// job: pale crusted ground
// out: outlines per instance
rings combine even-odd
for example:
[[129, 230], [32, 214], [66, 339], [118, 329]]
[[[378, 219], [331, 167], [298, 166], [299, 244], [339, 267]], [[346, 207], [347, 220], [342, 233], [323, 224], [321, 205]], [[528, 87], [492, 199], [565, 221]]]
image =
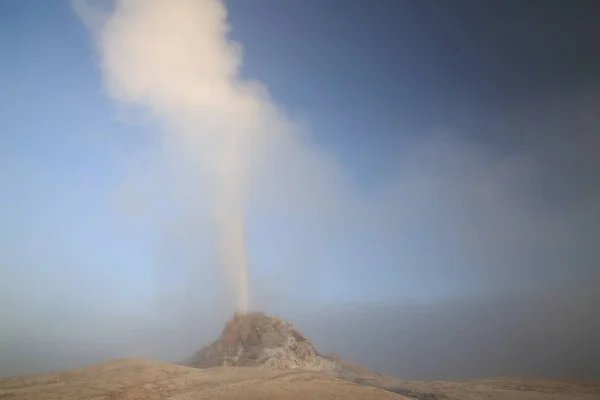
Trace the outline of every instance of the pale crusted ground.
[[[405, 381], [381, 375], [372, 375], [346, 377], [362, 383], [357, 384], [326, 375], [297, 371], [283, 371], [246, 367], [217, 367], [203, 370], [143, 359], [122, 359], [84, 368], [50, 374], [18, 377], [0, 380], [0, 399], [49, 399], [92, 399], [129, 400], [146, 399], [150, 400], [169, 399], [187, 400], [198, 399], [310, 399], [315, 398], [328, 400], [339, 399], [397, 399], [418, 398], [422, 399], [499, 400], [511, 399], [520, 400], [600, 400], [600, 383], [553, 380], [519, 379], [485, 380], [457, 382], [438, 381], [434, 382]], [[408, 397], [392, 393], [405, 393]], [[370, 386], [377, 386], [388, 390], [378, 389]]]
[[363, 377], [353, 377], [353, 381], [366, 385], [371, 385], [404, 394], [411, 397], [425, 399], [480, 400], [485, 399], [494, 400], [600, 400], [600, 382], [591, 382], [567, 380], [522, 378], [491, 379], [467, 381], [409, 381], [387, 376], [376, 376], [370, 375]]

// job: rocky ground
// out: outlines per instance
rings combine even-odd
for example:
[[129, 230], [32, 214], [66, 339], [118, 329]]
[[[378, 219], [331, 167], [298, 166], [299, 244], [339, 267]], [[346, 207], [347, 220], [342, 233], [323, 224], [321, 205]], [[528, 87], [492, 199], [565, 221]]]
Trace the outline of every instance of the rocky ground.
[[183, 363], [183, 365], [200, 368], [208, 368], [216, 366], [232, 366], [255, 367], [283, 370], [301, 370], [325, 373], [332, 373], [337, 371], [339, 365], [332, 359], [319, 355], [310, 341], [305, 337], [291, 324], [279, 318], [268, 316], [262, 313], [251, 313], [249, 314], [237, 314], [227, 323], [220, 336], [215, 342], [203, 348]]

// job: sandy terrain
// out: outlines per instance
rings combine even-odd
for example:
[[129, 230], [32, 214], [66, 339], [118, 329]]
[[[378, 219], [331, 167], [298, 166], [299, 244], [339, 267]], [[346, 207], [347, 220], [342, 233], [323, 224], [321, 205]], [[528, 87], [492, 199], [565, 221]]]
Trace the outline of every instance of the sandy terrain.
[[331, 399], [399, 399], [404, 397], [382, 390], [341, 380], [328, 376], [304, 372], [286, 372], [264, 369], [244, 367], [217, 367], [204, 370], [148, 360], [138, 359], [126, 359], [113, 361], [86, 368], [78, 369], [52, 374], [19, 377], [0, 380], [0, 398], [13, 400], [22, 399], [34, 400], [69, 399], [79, 399], [142, 400], [175, 399], [179, 400], [196, 399], [304, 399], [310, 398]]
[[[84, 368], [50, 374], [18, 377], [0, 380], [0, 399], [67, 399], [99, 399], [122, 400], [146, 399], [150, 400], [167, 399], [302, 399], [314, 398], [325, 399], [459, 399], [463, 400], [480, 399], [502, 400], [506, 399], [529, 400], [572, 399], [586, 400], [600, 399], [600, 383], [548, 380], [518, 380], [514, 379], [461, 382], [427, 382], [405, 381], [385, 376], [353, 377], [362, 383], [353, 383], [330, 376], [307, 372], [294, 372], [245, 367], [217, 367], [203, 370], [142, 359], [122, 359]], [[373, 387], [373, 385], [388, 389], [387, 391]], [[395, 395], [394, 391], [408, 395]]]

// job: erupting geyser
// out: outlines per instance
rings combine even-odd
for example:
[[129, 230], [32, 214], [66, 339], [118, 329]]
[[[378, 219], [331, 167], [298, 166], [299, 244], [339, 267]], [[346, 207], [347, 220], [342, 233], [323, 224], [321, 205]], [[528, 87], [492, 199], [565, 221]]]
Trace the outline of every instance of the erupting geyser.
[[[245, 80], [240, 76], [241, 56], [239, 45], [229, 40], [226, 10], [223, 4], [216, 0], [116, 0], [114, 10], [98, 19], [91, 8], [80, 5], [80, 11], [93, 17], [85, 18], [96, 37], [105, 81], [110, 94], [119, 104], [147, 111], [161, 126], [168, 135], [170, 147], [164, 153], [180, 164], [188, 166], [182, 181], [188, 194], [200, 192], [211, 199], [219, 239], [218, 252], [222, 271], [228, 281], [229, 289], [237, 295], [237, 312], [246, 313], [248, 309], [247, 254], [244, 227], [247, 192], [260, 172], [256, 162], [261, 163], [275, 141], [286, 135], [286, 120], [271, 101], [265, 89], [256, 82]], [[199, 213], [197, 201], [193, 198], [183, 202], [188, 208], [182, 211], [192, 219]]]

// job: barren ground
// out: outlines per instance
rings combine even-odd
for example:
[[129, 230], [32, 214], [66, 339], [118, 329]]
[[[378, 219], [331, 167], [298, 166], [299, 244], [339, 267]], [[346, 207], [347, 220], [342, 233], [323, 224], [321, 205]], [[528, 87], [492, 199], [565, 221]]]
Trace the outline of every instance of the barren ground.
[[[353, 377], [359, 384], [321, 374], [305, 372], [286, 372], [259, 368], [241, 367], [217, 367], [203, 370], [143, 359], [122, 359], [84, 368], [49, 374], [17, 377], [0, 380], [0, 399], [49, 399], [101, 399], [122, 400], [146, 399], [150, 400], [167, 399], [301, 399], [316, 398], [329, 400], [338, 399], [459, 399], [463, 400], [478, 399], [500, 400], [505, 399], [529, 400], [572, 399], [584, 400], [600, 399], [600, 383], [551, 380], [517, 379], [470, 381], [466, 382], [426, 382], [404, 381], [384, 376]], [[404, 393], [406, 397], [395, 393]]]

